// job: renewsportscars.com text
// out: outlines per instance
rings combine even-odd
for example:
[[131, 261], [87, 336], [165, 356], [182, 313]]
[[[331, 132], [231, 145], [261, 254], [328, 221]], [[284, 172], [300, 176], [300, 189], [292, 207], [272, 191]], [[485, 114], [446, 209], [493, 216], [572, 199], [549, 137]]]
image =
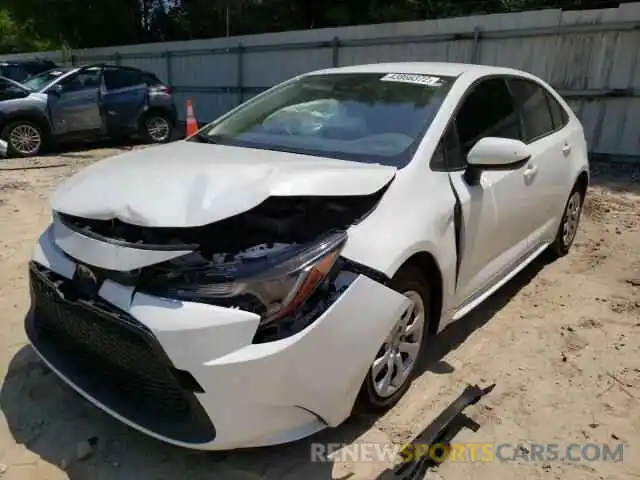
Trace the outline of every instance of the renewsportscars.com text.
[[313, 443], [310, 452], [312, 462], [387, 462], [394, 463], [428, 457], [436, 462], [502, 462], [520, 461], [545, 462], [623, 462], [625, 445], [621, 443], [616, 444], [576, 443], [562, 445], [552, 443], [546, 444], [532, 443], [528, 444], [492, 443], [461, 443], [426, 445], [420, 444], [405, 446], [390, 444], [329, 444]]

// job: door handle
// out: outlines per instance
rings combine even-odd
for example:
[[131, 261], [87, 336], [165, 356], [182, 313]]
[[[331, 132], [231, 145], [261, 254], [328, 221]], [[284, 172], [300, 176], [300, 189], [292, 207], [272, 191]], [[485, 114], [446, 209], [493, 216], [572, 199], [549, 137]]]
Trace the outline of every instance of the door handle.
[[566, 156], [570, 154], [572, 149], [572, 147], [570, 144], [566, 143], [562, 148], [562, 153]]
[[529, 165], [525, 170], [523, 174], [526, 180], [529, 181], [533, 179], [537, 174], [538, 170], [538, 167], [533, 165]]

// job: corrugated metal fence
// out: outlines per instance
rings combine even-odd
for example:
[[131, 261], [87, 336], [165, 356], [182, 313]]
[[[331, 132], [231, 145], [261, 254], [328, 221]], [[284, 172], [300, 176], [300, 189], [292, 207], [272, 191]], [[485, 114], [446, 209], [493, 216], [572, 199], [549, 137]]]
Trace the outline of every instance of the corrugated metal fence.
[[155, 73], [174, 88], [179, 103], [191, 97], [199, 121], [210, 120], [266, 88], [297, 74], [326, 67], [388, 61], [457, 61], [514, 67], [531, 72], [547, 80], [565, 96], [584, 123], [592, 152], [623, 158], [640, 154], [640, 3], [628, 3], [614, 9], [579, 11], [544, 10], [424, 21], [288, 32], [215, 39], [150, 44], [38, 54], [64, 64], [105, 62], [138, 67]]

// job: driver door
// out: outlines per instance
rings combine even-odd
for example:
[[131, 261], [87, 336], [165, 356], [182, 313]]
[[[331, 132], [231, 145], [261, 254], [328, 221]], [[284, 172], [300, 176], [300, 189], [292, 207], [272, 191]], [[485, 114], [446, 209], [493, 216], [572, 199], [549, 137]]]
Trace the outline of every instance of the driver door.
[[484, 80], [474, 86], [464, 99], [444, 137], [442, 145], [451, 183], [460, 206], [461, 216], [458, 270], [456, 298], [458, 308], [467, 305], [490, 288], [527, 256], [529, 245], [528, 238], [532, 230], [531, 215], [536, 204], [531, 197], [532, 193], [524, 175], [527, 165], [517, 169], [483, 170], [474, 181], [466, 173], [468, 167], [466, 157], [475, 143], [483, 137], [499, 137], [521, 140], [521, 129], [520, 118], [504, 79], [497, 77]]
[[82, 70], [63, 79], [48, 92], [48, 101], [51, 114], [53, 127], [56, 135], [62, 135], [86, 133], [101, 133], [104, 128], [100, 107], [101, 83], [101, 68], [94, 67]]

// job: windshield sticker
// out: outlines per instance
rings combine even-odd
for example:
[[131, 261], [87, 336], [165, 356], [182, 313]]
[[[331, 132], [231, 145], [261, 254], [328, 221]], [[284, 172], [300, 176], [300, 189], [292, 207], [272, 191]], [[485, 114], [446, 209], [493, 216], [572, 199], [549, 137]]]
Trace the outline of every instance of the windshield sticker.
[[443, 85], [442, 79], [438, 77], [425, 75], [413, 74], [391, 73], [386, 75], [379, 80], [383, 81], [396, 82], [406, 83], [410, 83], [428, 86], [433, 87], [439, 87]]

